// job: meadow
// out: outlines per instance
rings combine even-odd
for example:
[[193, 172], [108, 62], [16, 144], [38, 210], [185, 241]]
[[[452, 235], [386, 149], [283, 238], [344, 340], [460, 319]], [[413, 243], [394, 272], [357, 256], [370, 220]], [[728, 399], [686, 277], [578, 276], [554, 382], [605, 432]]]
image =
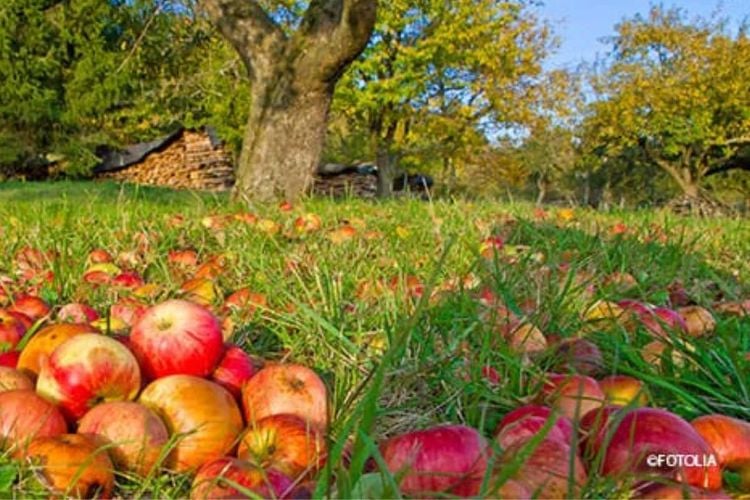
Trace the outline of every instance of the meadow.
[[[537, 400], [546, 372], [586, 371], [597, 378], [613, 374], [629, 375], [644, 382], [651, 406], [667, 409], [686, 419], [716, 412], [750, 421], [750, 317], [724, 312], [716, 305], [750, 299], [750, 222], [737, 219], [694, 219], [656, 210], [598, 212], [587, 208], [539, 207], [522, 203], [398, 200], [382, 201], [309, 199], [290, 205], [239, 206], [223, 196], [96, 183], [0, 183], [0, 280], [15, 291], [31, 289], [53, 306], [84, 301], [105, 316], [111, 305], [134, 292], [85, 282], [88, 254], [97, 248], [108, 250], [121, 268], [137, 272], [150, 287], [135, 299], [149, 305], [171, 297], [202, 298], [219, 312], [226, 295], [246, 287], [256, 294], [254, 307], [228, 315], [232, 341], [264, 360], [297, 362], [314, 368], [325, 380], [332, 401], [329, 463], [309, 489], [315, 496], [398, 496], [393, 477], [363, 476], [378, 459], [377, 442], [394, 435], [440, 423], [461, 423], [475, 428], [489, 438], [500, 419], [512, 409]], [[599, 301], [618, 301], [630, 298], [660, 306], [699, 304], [715, 313], [715, 331], [698, 338], [671, 338], [661, 355], [649, 356], [644, 347], [653, 339], [642, 325], [629, 331], [616, 321], [592, 320], [590, 307]], [[118, 496], [186, 497], [191, 479], [174, 473], [144, 478], [118, 477]], [[45, 496], [25, 466], [0, 457], [0, 497]], [[190, 271], [176, 271], [169, 252], [194, 249], [201, 263], [213, 266], [209, 289], [184, 290]], [[507, 341], [498, 309], [540, 329], [548, 347], [533, 351]], [[631, 486], [590, 472], [578, 495], [586, 498], [623, 495]], [[18, 257], [27, 247], [49, 253], [49, 274], [22, 277]], [[580, 336], [597, 346], [602, 357], [583, 370], [579, 360], [558, 346]], [[524, 464], [513, 461], [502, 466], [509, 477]], [[731, 492], [737, 480], [727, 472], [726, 489]]]

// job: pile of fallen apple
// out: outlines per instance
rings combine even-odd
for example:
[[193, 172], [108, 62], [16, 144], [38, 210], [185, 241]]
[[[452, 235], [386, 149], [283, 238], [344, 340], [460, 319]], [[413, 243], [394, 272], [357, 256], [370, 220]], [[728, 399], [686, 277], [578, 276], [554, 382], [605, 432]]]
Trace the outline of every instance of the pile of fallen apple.
[[[192, 498], [253, 496], [294, 498], [308, 496], [327, 457], [329, 402], [325, 384], [312, 369], [296, 364], [263, 363], [227, 341], [228, 316], [219, 317], [207, 307], [215, 293], [210, 276], [222, 263], [209, 259], [182, 287], [185, 300], [171, 300], [147, 307], [136, 301], [119, 300], [105, 320], [85, 304], [69, 304], [54, 311], [34, 293], [8, 297], [6, 309], [0, 309], [0, 450], [34, 470], [34, 475], [53, 495], [112, 496], [116, 474], [149, 477], [167, 470], [192, 475]], [[721, 415], [707, 415], [690, 422], [665, 410], [647, 407], [647, 391], [642, 381], [618, 374], [598, 380], [586, 375], [587, 364], [596, 363], [596, 346], [582, 336], [553, 344], [539, 329], [515, 316], [486, 292], [478, 299], [500, 320], [505, 341], [525, 356], [554, 348], [570, 355], [572, 374], [546, 373], [536, 403], [517, 408], [503, 417], [490, 440], [466, 425], [446, 425], [393, 436], [379, 444], [381, 459], [367, 465], [374, 474], [383, 465], [392, 473], [404, 495], [422, 497], [439, 494], [517, 498], [560, 498], [577, 495], [589, 476], [608, 477], [632, 488], [636, 496], [660, 498], [687, 492], [694, 497], [723, 498], [723, 471], [736, 473], [741, 488], [750, 492], [750, 423]], [[697, 306], [675, 311], [633, 301], [597, 302], [584, 313], [586, 328], [595, 329], [614, 321], [629, 330], [642, 325], [655, 336], [644, 352], [656, 363], [675, 335], [689, 338], [705, 335], [716, 325], [710, 312]], [[120, 271], [106, 255], [92, 255], [85, 283], [131, 289], [137, 296], [149, 293], [149, 286], [136, 273]], [[224, 302], [248, 308], [264, 299], [242, 289]], [[194, 252], [172, 252], [170, 263], [196, 265]], [[489, 367], [481, 372], [493, 383], [499, 382], [496, 371]], [[741, 304], [732, 310], [746, 315], [750, 309]]]

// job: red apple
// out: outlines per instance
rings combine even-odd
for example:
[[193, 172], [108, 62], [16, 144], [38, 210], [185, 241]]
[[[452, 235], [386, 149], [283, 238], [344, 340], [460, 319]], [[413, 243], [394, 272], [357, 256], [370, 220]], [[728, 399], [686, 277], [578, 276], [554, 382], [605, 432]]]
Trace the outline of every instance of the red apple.
[[164, 421], [172, 435], [179, 434], [180, 438], [172, 452], [171, 463], [178, 472], [186, 472], [191, 471], [211, 461], [222, 457], [233, 450], [243, 427], [242, 418], [237, 404], [231, 394], [219, 385], [204, 379], [188, 375], [173, 375], [155, 380], [144, 389], [138, 401], [155, 411]]
[[678, 312], [668, 308], [662, 307], [656, 307], [652, 310], [664, 326], [678, 334], [687, 333], [688, 329], [686, 324], [682, 317]]
[[231, 392], [233, 396], [239, 400], [241, 399], [242, 386], [256, 374], [258, 370], [255, 365], [251, 357], [242, 349], [234, 345], [229, 344], [226, 349], [216, 369], [212, 375], [212, 379]]
[[[480, 479], [484, 477], [487, 467], [487, 442], [475, 429], [459, 425], [445, 425], [392, 437], [380, 445], [380, 453], [390, 473], [401, 478], [400, 488], [405, 495], [412, 496], [434, 495], [446, 493], [459, 494], [463, 496], [475, 496], [479, 493]], [[477, 491], [465, 491], [472, 488]]]
[[8, 450], [16, 456], [22, 456], [29, 442], [36, 437], [54, 436], [67, 432], [67, 424], [61, 412], [51, 403], [39, 396], [32, 390], [13, 390], [0, 393], [0, 449]]
[[90, 264], [112, 263], [113, 259], [110, 253], [103, 249], [99, 248], [90, 252], [88, 256], [88, 260]]
[[10, 367], [0, 366], [0, 392], [3, 392], [11, 390], [34, 390], [34, 385], [30, 378], [25, 375], [20, 371]]
[[186, 249], [184, 250], [170, 250], [168, 254], [168, 262], [178, 267], [189, 268], [197, 266], [198, 262], [198, 254], [193, 250]]
[[41, 369], [37, 382], [37, 393], [60, 406], [67, 415], [77, 420], [83, 416], [90, 408], [102, 402], [126, 400], [132, 400], [137, 396], [141, 385], [140, 369], [134, 355], [121, 343], [104, 335], [84, 333], [72, 337], [58, 346]]
[[130, 335], [130, 340], [134, 351], [143, 364], [144, 372], [150, 380], [174, 374], [183, 374], [204, 377], [210, 375], [215, 369], [223, 352], [223, 340], [221, 327], [217, 319], [208, 309], [191, 302], [180, 300], [171, 300], [150, 308], [134, 325]]
[[[244, 490], [249, 491], [261, 498], [287, 498], [294, 485], [291, 479], [274, 469], [264, 470], [247, 462], [233, 458], [223, 457], [208, 463], [200, 468], [192, 484], [190, 500], [238, 499], [247, 497]], [[241, 489], [237, 489], [237, 484]]]
[[740, 473], [744, 491], [750, 491], [750, 422], [726, 416], [713, 414], [699, 417], [693, 420], [691, 424], [715, 452], [720, 466]]
[[82, 303], [71, 303], [62, 307], [57, 314], [58, 320], [63, 322], [82, 323], [90, 323], [99, 319], [99, 314], [94, 309], [87, 305]]
[[20, 351], [11, 351], [7, 352], [0, 353], [0, 366], [13, 368], [17, 368], [18, 362], [20, 355]]
[[111, 282], [112, 286], [130, 289], [138, 288], [144, 285], [144, 280], [135, 272], [131, 271], [127, 271], [115, 276]]
[[599, 381], [599, 385], [605, 395], [608, 404], [626, 406], [634, 402], [636, 406], [644, 406], [648, 403], [648, 399], [643, 382], [633, 377], [622, 375], [611, 375]]
[[307, 233], [317, 231], [322, 227], [322, 222], [320, 218], [317, 214], [311, 213], [306, 213], [298, 217], [294, 222], [294, 228], [296, 232], [301, 233]]
[[45, 301], [38, 297], [30, 295], [21, 295], [15, 298], [13, 305], [8, 310], [12, 312], [18, 312], [26, 315], [34, 321], [36, 321], [48, 315], [50, 311], [50, 306]]
[[254, 292], [247, 288], [242, 288], [234, 292], [226, 298], [222, 309], [224, 313], [237, 313], [242, 318], [247, 319], [252, 317], [258, 309], [262, 310], [268, 308], [266, 296], [260, 293]]
[[281, 414], [266, 417], [249, 426], [243, 436], [238, 449], [238, 458], [246, 460], [265, 469], [272, 468], [276, 469], [295, 480], [302, 478], [312, 478], [324, 464], [327, 452], [325, 439], [317, 430], [311, 427], [301, 418], [293, 415]]
[[557, 408], [566, 416], [572, 420], [580, 419], [589, 411], [602, 405], [605, 400], [605, 396], [597, 382], [590, 377], [576, 374], [566, 375], [552, 373], [547, 375], [547, 379], [542, 391], [542, 396], [553, 408]]
[[18, 368], [36, 380], [42, 366], [57, 347], [67, 340], [77, 335], [85, 333], [93, 333], [96, 331], [92, 326], [85, 324], [54, 324], [46, 327], [35, 333], [31, 338], [20, 354], [18, 362]]
[[161, 419], [150, 409], [138, 403], [118, 401], [100, 404], [88, 411], [80, 421], [77, 433], [97, 435], [108, 444], [108, 450], [114, 463], [118, 469], [144, 476], [148, 475], [159, 460], [161, 454], [169, 439], [167, 428]]
[[[665, 410], [645, 407], [632, 410], [609, 406], [590, 413], [581, 421], [581, 428], [588, 436], [584, 446], [587, 456], [595, 457], [603, 453], [599, 473], [618, 478], [644, 475], [648, 476], [659, 475], [686, 483], [692, 486], [714, 490], [720, 488], [722, 483], [721, 470], [717, 463], [714, 452], [709, 445], [691, 425], [680, 417]], [[660, 456], [667, 457], [677, 455], [693, 457], [681, 466], [658, 461]]]
[[246, 382], [242, 389], [242, 395], [245, 417], [248, 424], [252, 424], [267, 416], [279, 414], [291, 414], [301, 417], [312, 426], [323, 432], [327, 429], [328, 417], [328, 411], [327, 390], [325, 384], [315, 372], [305, 366], [294, 364], [277, 364], [267, 366]]
[[113, 321], [119, 321], [127, 326], [132, 326], [141, 317], [145, 314], [148, 309], [148, 306], [138, 300], [131, 298], [122, 298], [110, 307], [110, 319]]
[[[579, 496], [580, 488], [587, 482], [587, 475], [584, 465], [575, 450], [568, 444], [562, 441], [553, 439], [544, 439], [534, 448], [530, 456], [512, 478], [520, 483], [529, 491], [534, 493], [534, 498], [568, 498], [569, 485], [573, 487], [573, 496]], [[505, 464], [514, 459], [531, 445], [525, 442], [519, 442], [504, 452], [501, 458], [501, 463]], [[572, 485], [568, 484], [572, 478]]]
[[601, 352], [597, 345], [588, 340], [579, 338], [572, 338], [560, 341], [555, 348], [555, 353], [559, 361], [556, 365], [560, 371], [566, 372], [571, 371], [585, 375], [592, 375], [601, 371], [604, 365], [603, 357]]
[[0, 352], [14, 349], [23, 337], [26, 331], [26, 328], [23, 323], [6, 310], [0, 309]]
[[555, 419], [554, 427], [562, 436], [565, 443], [572, 443], [574, 430], [571, 420], [548, 407], [537, 405], [525, 405], [514, 410], [505, 415], [498, 424], [494, 432], [496, 436], [501, 433], [504, 429], [528, 418], [540, 418], [546, 421], [551, 418]]
[[[495, 436], [495, 440], [502, 449], [508, 449], [519, 443], [524, 443], [541, 432], [544, 428], [547, 422], [546, 418], [540, 417], [528, 416], [502, 428]], [[553, 424], [545, 434], [545, 439], [559, 440], [561, 442], [570, 444], [570, 439], [559, 427]]]
[[27, 458], [37, 472], [37, 476], [44, 479], [40, 482], [55, 496], [68, 496], [92, 498], [110, 498], [114, 487], [114, 468], [107, 454], [106, 448], [95, 436], [75, 434], [63, 434], [50, 437], [38, 437], [28, 445]]
[[705, 489], [697, 488], [684, 484], [668, 484], [648, 483], [643, 487], [637, 489], [631, 498], [647, 500], [681, 500], [689, 498], [695, 500], [732, 500], [732, 498], [724, 492], [715, 490], [710, 491]]

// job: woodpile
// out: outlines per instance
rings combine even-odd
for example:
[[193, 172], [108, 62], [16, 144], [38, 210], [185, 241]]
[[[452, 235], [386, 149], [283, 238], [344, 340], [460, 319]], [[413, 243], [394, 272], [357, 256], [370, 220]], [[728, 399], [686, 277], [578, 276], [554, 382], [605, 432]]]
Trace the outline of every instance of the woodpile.
[[234, 183], [234, 171], [231, 157], [222, 146], [214, 144], [207, 133], [192, 131], [184, 131], [169, 142], [165, 143], [159, 149], [149, 153], [140, 161], [120, 169], [100, 172], [98, 177], [120, 181], [148, 185], [211, 191], [222, 191], [230, 189]]
[[313, 182], [312, 190], [312, 194], [319, 196], [330, 197], [349, 197], [374, 198], [377, 190], [377, 176], [358, 173], [356, 172], [351, 172], [335, 175], [316, 175]]

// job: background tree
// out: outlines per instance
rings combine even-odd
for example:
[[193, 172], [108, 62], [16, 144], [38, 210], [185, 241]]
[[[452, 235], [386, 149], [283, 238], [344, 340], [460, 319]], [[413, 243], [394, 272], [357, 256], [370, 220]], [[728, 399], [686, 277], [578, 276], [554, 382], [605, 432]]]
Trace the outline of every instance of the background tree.
[[398, 0], [381, 0], [380, 12], [374, 34], [366, 50], [347, 73], [337, 91], [334, 107], [339, 124], [342, 116], [351, 129], [358, 130], [357, 140], [361, 147], [363, 135], [367, 137], [370, 158], [376, 158], [379, 174], [379, 195], [390, 195], [394, 173], [404, 164], [419, 164], [421, 171], [435, 165], [444, 172], [446, 179], [455, 178], [460, 162], [476, 157], [479, 149], [489, 144], [487, 138], [513, 126], [527, 124], [538, 107], [540, 98], [549, 88], [542, 84], [542, 63], [553, 43], [549, 28], [534, 16], [529, 3], [522, 0], [507, 1], [489, 0], [412, 1]]
[[202, 4], [219, 30], [236, 49], [247, 69], [251, 83], [251, 108], [237, 172], [236, 195], [266, 201], [282, 195], [292, 200], [302, 194], [308, 186], [321, 158], [330, 106], [336, 83], [347, 67], [362, 51], [370, 38], [376, 15], [377, 0], [311, 0], [299, 22], [295, 22], [300, 8], [298, 1], [264, 8], [259, 2], [245, 0], [202, 0]]
[[743, 146], [750, 144], [750, 52], [750, 42], [744, 28], [735, 35], [729, 33], [724, 22], [699, 19], [690, 23], [682, 11], [654, 8], [647, 17], [637, 16], [618, 25], [611, 58], [603, 71], [593, 77], [593, 88], [599, 97], [591, 106], [585, 125], [589, 148], [604, 148], [609, 159], [624, 154], [632, 155], [634, 149], [654, 168], [662, 169], [686, 195], [692, 198], [702, 196], [706, 177], [714, 169], [719, 168], [735, 157]]

